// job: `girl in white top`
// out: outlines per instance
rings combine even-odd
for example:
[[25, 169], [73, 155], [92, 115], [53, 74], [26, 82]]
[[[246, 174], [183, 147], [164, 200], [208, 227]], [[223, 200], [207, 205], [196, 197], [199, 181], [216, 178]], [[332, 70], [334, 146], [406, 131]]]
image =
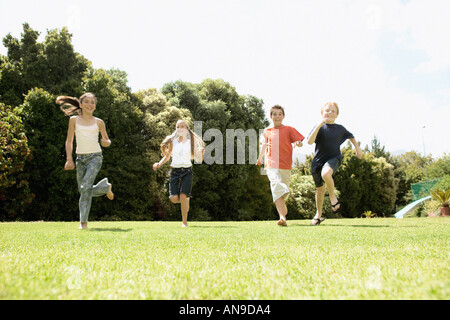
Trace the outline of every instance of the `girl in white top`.
[[65, 145], [66, 149], [66, 162], [64, 168], [66, 170], [72, 170], [76, 167], [72, 157], [73, 147], [73, 138], [76, 137], [76, 152], [77, 156], [76, 163], [78, 188], [80, 193], [79, 207], [80, 211], [80, 229], [86, 229], [89, 214], [91, 206], [92, 198], [106, 195], [108, 199], [113, 200], [112, 186], [106, 177], [94, 186], [94, 181], [101, 168], [103, 158], [100, 145], [98, 141], [99, 134], [100, 132], [102, 137], [100, 142], [103, 147], [109, 147], [111, 143], [107, 134], [104, 122], [100, 119], [93, 116], [96, 106], [97, 101], [95, 97], [92, 93], [85, 93], [79, 99], [60, 95], [55, 102], [61, 105], [61, 110], [70, 117], [67, 136]]
[[165, 163], [172, 157], [169, 189], [170, 199], [173, 203], [180, 203], [182, 216], [182, 226], [187, 228], [187, 219], [189, 208], [189, 200], [191, 195], [193, 174], [192, 169], [192, 161], [194, 158], [197, 163], [203, 162], [204, 142], [193, 131], [189, 129], [187, 122], [184, 120], [179, 120], [176, 125], [176, 130], [171, 135], [167, 136], [161, 144], [161, 149], [163, 157], [161, 161], [152, 165], [155, 171]]

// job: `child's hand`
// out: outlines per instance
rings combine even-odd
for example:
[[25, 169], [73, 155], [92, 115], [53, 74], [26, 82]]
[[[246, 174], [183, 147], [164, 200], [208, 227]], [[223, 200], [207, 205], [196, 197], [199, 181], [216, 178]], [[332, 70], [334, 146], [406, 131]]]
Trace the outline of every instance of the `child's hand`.
[[262, 165], [262, 160], [260, 159], [258, 159], [256, 165]]
[[100, 142], [103, 147], [109, 147], [111, 145], [111, 141], [108, 139], [104, 139], [102, 138]]
[[296, 144], [297, 147], [302, 147], [303, 145], [302, 141], [298, 141]]
[[155, 171], [160, 167], [160, 164], [158, 163], [154, 163], [153, 168], [154, 172]]
[[359, 149], [357, 150], [356, 151], [356, 155], [358, 159], [362, 159], [363, 155], [363, 152]]
[[75, 165], [72, 159], [68, 159], [70, 160], [67, 160], [64, 166], [64, 169], [67, 170], [73, 170], [75, 167]]

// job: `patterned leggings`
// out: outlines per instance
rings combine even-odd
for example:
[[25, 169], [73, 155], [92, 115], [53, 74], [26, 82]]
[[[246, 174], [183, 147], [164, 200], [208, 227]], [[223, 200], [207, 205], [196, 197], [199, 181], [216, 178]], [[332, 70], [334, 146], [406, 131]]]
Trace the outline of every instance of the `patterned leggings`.
[[80, 215], [80, 222], [87, 222], [89, 215], [92, 201], [92, 197], [98, 197], [106, 195], [109, 191], [110, 185], [107, 178], [103, 179], [95, 185], [93, 185], [95, 179], [101, 168], [103, 158], [102, 153], [94, 153], [90, 154], [77, 154], [76, 166], [78, 189], [80, 193], [79, 205]]

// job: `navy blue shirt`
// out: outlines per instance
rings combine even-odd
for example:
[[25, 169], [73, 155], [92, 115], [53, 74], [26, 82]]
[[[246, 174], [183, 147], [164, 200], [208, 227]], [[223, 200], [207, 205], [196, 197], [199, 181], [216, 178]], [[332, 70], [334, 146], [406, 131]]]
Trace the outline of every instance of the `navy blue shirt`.
[[[347, 139], [354, 138], [353, 134], [348, 131], [344, 126], [337, 124], [324, 124], [319, 130], [315, 140], [315, 152], [314, 157], [311, 164], [311, 172], [313, 173], [330, 159], [337, 158], [342, 162], [342, 155], [340, 149], [341, 144], [347, 140]], [[313, 132], [316, 127], [314, 127], [310, 134]]]

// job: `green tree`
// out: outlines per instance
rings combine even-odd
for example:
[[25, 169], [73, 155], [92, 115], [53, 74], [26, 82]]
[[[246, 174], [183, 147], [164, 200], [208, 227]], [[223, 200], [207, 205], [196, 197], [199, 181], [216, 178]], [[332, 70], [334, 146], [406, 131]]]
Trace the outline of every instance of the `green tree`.
[[22, 212], [31, 201], [33, 196], [30, 191], [26, 175], [24, 175], [23, 170], [25, 164], [31, 160], [31, 156], [27, 138], [25, 134], [21, 118], [20, 117], [18, 108], [13, 108], [0, 103], [0, 220], [9, 220], [17, 216], [17, 214]]
[[57, 94], [70, 94], [80, 96], [82, 92], [81, 84], [84, 74], [90, 67], [91, 63], [81, 55], [75, 52], [71, 43], [71, 35], [66, 28], [49, 30], [42, 44], [37, 41], [40, 33], [32, 29], [28, 23], [24, 23], [20, 41], [9, 34], [3, 38], [3, 44], [8, 49], [7, 57], [1, 57], [0, 64], [0, 99], [6, 104], [16, 106], [22, 103], [24, 95], [32, 88], [39, 87], [50, 93]]
[[429, 168], [429, 175], [430, 179], [442, 178], [443, 177], [447, 175], [450, 175], [450, 155], [446, 153], [443, 153], [445, 154], [441, 157], [433, 160]]
[[371, 142], [371, 146], [370, 150], [366, 145], [365, 152], [370, 152], [377, 158], [384, 157], [390, 164], [392, 160], [392, 158], [391, 154], [387, 151], [385, 150], [385, 146], [381, 144], [381, 143], [377, 138], [375, 135], [373, 139]]
[[342, 150], [343, 158], [341, 166], [335, 175], [335, 186], [340, 192], [340, 200], [342, 204], [342, 215], [345, 217], [359, 217], [365, 211], [371, 211], [381, 215], [389, 215], [393, 213], [396, 197], [396, 190], [398, 182], [394, 175], [394, 167], [386, 161], [383, 157], [377, 158], [371, 153], [365, 154], [363, 159], [358, 159], [349, 142]]
[[33, 160], [25, 166], [24, 171], [29, 177], [30, 189], [35, 196], [34, 200], [25, 212], [23, 218], [27, 220], [63, 220], [68, 219], [73, 220], [76, 215], [77, 191], [76, 181], [70, 178], [63, 168], [65, 160], [65, 153], [64, 149], [68, 120], [55, 104], [56, 97], [42, 89], [35, 88], [29, 91], [21, 108], [21, 113]]
[[404, 206], [412, 201], [411, 184], [427, 180], [427, 166], [433, 161], [431, 156], [424, 157], [415, 151], [410, 151], [392, 158], [391, 163], [393, 163], [395, 172], [395, 176], [398, 180], [397, 199], [396, 203], [398, 207]]

